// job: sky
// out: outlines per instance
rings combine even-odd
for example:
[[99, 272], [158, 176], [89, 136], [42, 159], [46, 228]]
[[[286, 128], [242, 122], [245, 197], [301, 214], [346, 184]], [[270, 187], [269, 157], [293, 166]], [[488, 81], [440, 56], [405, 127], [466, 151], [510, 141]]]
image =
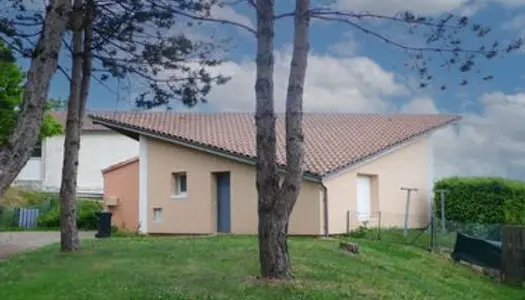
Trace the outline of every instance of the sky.
[[[487, 61], [482, 59], [476, 68], [481, 71], [462, 74], [433, 63], [432, 85], [420, 89], [417, 73], [408, 66], [414, 63], [404, 52], [344, 23], [315, 20], [311, 23], [309, 60], [304, 95], [304, 109], [309, 112], [416, 113], [455, 113], [463, 117], [460, 123], [437, 132], [434, 139], [435, 170], [437, 177], [450, 176], [503, 176], [525, 179], [525, 51]], [[466, 16], [472, 21], [492, 28], [491, 35], [485, 41], [465, 32], [464, 39], [470, 46], [484, 41], [490, 45], [495, 40], [506, 42], [525, 34], [525, 0], [312, 0], [312, 6], [326, 5], [348, 12], [368, 12], [392, 17], [396, 12], [409, 9], [418, 14], [432, 16], [447, 13]], [[254, 60], [256, 41], [250, 33], [230, 26], [213, 24], [202, 28], [188, 30], [188, 35], [198, 35], [212, 31], [218, 36], [231, 37], [231, 48], [225, 55], [226, 61], [214, 71], [232, 78], [226, 85], [213, 88], [207, 102], [190, 109], [175, 105], [174, 110], [202, 112], [229, 111], [253, 111], [255, 106], [254, 88], [255, 70]], [[293, 22], [288, 18], [276, 22], [275, 53], [275, 97], [277, 110], [283, 110], [291, 53]], [[133, 93], [120, 82], [110, 81], [104, 86], [93, 82], [88, 103], [89, 110], [128, 110], [134, 108]], [[416, 34], [410, 34], [405, 26], [386, 21], [359, 22], [408, 46], [421, 46], [422, 39]], [[254, 11], [246, 2], [214, 9], [212, 16], [235, 21], [255, 28]], [[68, 83], [58, 72], [53, 80], [49, 96], [55, 98], [66, 98], [68, 94]], [[292, 11], [294, 0], [277, 0], [277, 13]], [[480, 78], [486, 75], [493, 75], [494, 79], [486, 82]], [[463, 86], [458, 83], [467, 78], [469, 84]], [[443, 83], [448, 87], [445, 91], [438, 89]], [[433, 61], [439, 61], [440, 57], [435, 55]]]

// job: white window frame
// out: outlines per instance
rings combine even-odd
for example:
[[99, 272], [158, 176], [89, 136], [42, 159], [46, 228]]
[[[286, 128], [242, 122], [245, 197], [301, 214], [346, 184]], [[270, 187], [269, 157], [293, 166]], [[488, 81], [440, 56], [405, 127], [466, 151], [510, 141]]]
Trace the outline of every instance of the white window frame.
[[[187, 194], [188, 184], [188, 179], [187, 172], [176, 172], [172, 173], [172, 194], [171, 198], [176, 199], [186, 198]], [[185, 191], [182, 191], [181, 188], [182, 184], [181, 183], [181, 178], [185, 176]]]

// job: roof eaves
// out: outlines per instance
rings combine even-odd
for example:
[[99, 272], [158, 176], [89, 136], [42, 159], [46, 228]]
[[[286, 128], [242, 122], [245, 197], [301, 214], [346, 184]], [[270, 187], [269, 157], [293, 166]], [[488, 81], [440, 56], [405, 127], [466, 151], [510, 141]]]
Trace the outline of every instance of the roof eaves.
[[[187, 139], [172, 135], [167, 134], [154, 130], [149, 130], [145, 128], [111, 120], [90, 115], [94, 123], [99, 124], [114, 129], [118, 129], [134, 133], [176, 144], [222, 157], [246, 164], [256, 166], [256, 157], [245, 155], [237, 152], [229, 151], [219, 147], [215, 147], [208, 144], [198, 142], [194, 140]], [[320, 182], [321, 177], [317, 174], [305, 170], [303, 177], [308, 180], [314, 182]], [[282, 172], [285, 168], [285, 165], [278, 165]]]
[[139, 161], [139, 157], [138, 156], [122, 161], [118, 162], [100, 171], [104, 174], [131, 164]]
[[344, 165], [342, 165], [319, 175], [321, 181], [333, 176], [337, 175], [339, 173], [344, 172], [373, 159], [398, 148], [414, 140], [427, 134], [457, 122], [461, 120], [461, 116], [456, 116], [443, 123], [408, 137], [404, 139], [379, 150], [369, 155], [356, 160]]

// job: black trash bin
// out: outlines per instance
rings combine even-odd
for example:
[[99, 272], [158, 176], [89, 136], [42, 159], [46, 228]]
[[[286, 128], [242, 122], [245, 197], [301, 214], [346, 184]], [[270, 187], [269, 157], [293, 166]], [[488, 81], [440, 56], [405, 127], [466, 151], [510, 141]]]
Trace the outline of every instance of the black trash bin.
[[98, 231], [95, 235], [96, 238], [106, 238], [111, 236], [111, 221], [112, 213], [110, 212], [100, 212], [96, 213], [99, 219], [98, 227]]

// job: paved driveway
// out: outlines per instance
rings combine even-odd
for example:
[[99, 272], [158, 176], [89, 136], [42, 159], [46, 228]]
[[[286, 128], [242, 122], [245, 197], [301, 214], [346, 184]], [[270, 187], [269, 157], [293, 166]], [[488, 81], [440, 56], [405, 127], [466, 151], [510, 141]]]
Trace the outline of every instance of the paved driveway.
[[[50, 244], [60, 242], [60, 232], [0, 232], [0, 259], [4, 259], [10, 255], [44, 246]], [[90, 238], [94, 238], [95, 232], [79, 232], [80, 239]]]

